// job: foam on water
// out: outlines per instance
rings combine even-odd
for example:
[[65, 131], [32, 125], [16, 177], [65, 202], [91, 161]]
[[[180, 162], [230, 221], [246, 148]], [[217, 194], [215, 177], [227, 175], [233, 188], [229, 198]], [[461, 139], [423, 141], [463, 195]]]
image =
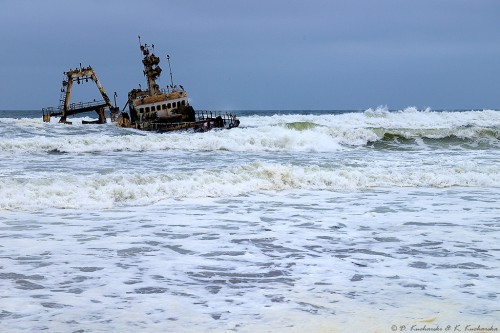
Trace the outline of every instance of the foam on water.
[[0, 183], [0, 209], [39, 209], [51, 207], [68, 208], [109, 208], [119, 205], [143, 205], [156, 204], [172, 198], [180, 199], [210, 197], [230, 197], [264, 191], [281, 191], [290, 189], [343, 191], [385, 187], [431, 187], [443, 188], [456, 186], [467, 187], [500, 187], [500, 173], [497, 166], [479, 165], [475, 162], [463, 161], [452, 166], [437, 168], [433, 165], [415, 167], [411, 165], [401, 165], [378, 162], [368, 166], [360, 167], [337, 167], [303, 166], [257, 162], [220, 170], [170, 172], [166, 174], [159, 172], [140, 173], [136, 172], [105, 174], [77, 175], [58, 172], [42, 172], [25, 177], [13, 176]]
[[498, 255], [500, 203], [500, 112], [492, 110], [455, 112], [408, 109], [395, 112], [382, 108], [360, 112], [243, 114], [240, 128], [202, 133], [148, 133], [106, 125], [81, 125], [76, 117], [71, 126], [29, 118], [0, 117], [0, 330], [11, 332], [222, 332], [391, 332], [414, 328], [478, 327], [494, 327], [500, 330], [498, 300], [499, 273]]
[[15, 332], [30, 331], [146, 331], [150, 332], [177, 331], [300, 332], [304, 330], [332, 332], [390, 332], [392, 325], [434, 325], [498, 324], [498, 276], [497, 272], [498, 210], [490, 204], [500, 196], [484, 190], [469, 191], [467, 197], [462, 190], [407, 190], [379, 190], [356, 193], [337, 193], [329, 191], [288, 191], [279, 195], [271, 193], [223, 200], [205, 199], [182, 202], [171, 201], [167, 205], [94, 211], [56, 210], [27, 214], [6, 213], [0, 220], [2, 235], [2, 322]]
[[242, 128], [238, 128], [233, 131], [215, 131], [201, 135], [193, 135], [189, 133], [172, 133], [161, 135], [114, 128], [112, 124], [96, 129], [89, 129], [89, 125], [68, 125], [53, 123], [43, 123], [38, 119], [20, 119], [0, 118], [0, 127], [4, 127], [12, 132], [13, 125], [20, 134], [0, 137], [0, 151], [17, 153], [31, 153], [52, 151], [67, 152], [144, 151], [154, 151], [170, 149], [205, 151], [223, 150], [239, 152], [288, 151], [333, 152], [351, 146], [363, 146], [370, 142], [391, 139], [395, 137], [441, 139], [445, 138], [472, 139], [485, 139], [498, 146], [500, 135], [500, 112], [493, 111], [446, 112], [417, 111], [412, 108], [399, 112], [390, 112], [384, 109], [370, 110], [360, 113], [353, 113], [322, 115], [299, 115], [248, 116], [242, 118]]

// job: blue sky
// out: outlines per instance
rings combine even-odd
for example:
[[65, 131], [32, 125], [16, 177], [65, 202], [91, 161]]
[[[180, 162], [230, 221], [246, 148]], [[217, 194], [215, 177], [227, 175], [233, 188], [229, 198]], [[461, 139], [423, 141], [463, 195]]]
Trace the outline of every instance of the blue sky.
[[[366, 0], [324, 1], [268, 0], [264, 1], [220, 0], [145, 0], [141, 1], [119, 0], [2, 0], [0, 16], [0, 109], [40, 109], [46, 106], [57, 105], [63, 72], [80, 64], [93, 66], [109, 95], [117, 91], [119, 107], [124, 107], [128, 91], [140, 85], [145, 86], [137, 36], [141, 35], [142, 41], [155, 46], [155, 52], [162, 60], [163, 74], [160, 80], [161, 87], [170, 83], [165, 55], [170, 54], [175, 84], [182, 84], [187, 90], [196, 109], [235, 110], [319, 110], [338, 109], [361, 110], [382, 105], [397, 109], [413, 106], [420, 108], [447, 109], [500, 108], [500, 0]], [[97, 89], [89, 85], [75, 87], [74, 101], [98, 96]]]

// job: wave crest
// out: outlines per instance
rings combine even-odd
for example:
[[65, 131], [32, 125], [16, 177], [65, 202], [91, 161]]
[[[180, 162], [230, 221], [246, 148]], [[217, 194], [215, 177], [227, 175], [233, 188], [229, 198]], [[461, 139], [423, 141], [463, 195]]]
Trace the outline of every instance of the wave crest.
[[[93, 153], [119, 151], [128, 151], [137, 152], [171, 150], [196, 151], [271, 152], [330, 152], [362, 146], [375, 142], [399, 139], [418, 139], [445, 140], [456, 139], [473, 141], [488, 140], [494, 145], [498, 145], [500, 137], [500, 112], [491, 110], [458, 112], [439, 112], [428, 110], [420, 111], [415, 108], [407, 108], [398, 112], [389, 111], [385, 106], [374, 110], [370, 109], [362, 112], [310, 115], [300, 114], [242, 117], [242, 127], [226, 131], [215, 131], [204, 133], [172, 133], [162, 134], [141, 132], [129, 129], [120, 129], [110, 124], [100, 126], [78, 125], [46, 124], [36, 119], [37, 126], [32, 126], [35, 120], [25, 121], [16, 120], [15, 126], [7, 122], [0, 122], [0, 130], [6, 133], [0, 139], [0, 154], [53, 153]], [[399, 144], [407, 143], [402, 140]]]
[[456, 186], [467, 187], [483, 186], [490, 187], [500, 187], [500, 173], [497, 167], [465, 163], [451, 167], [426, 166], [417, 168], [409, 166], [401, 166], [390, 169], [383, 165], [378, 165], [359, 167], [338, 167], [300, 166], [272, 163], [254, 162], [236, 167], [220, 170], [201, 170], [185, 172], [161, 173], [142, 173], [99, 175], [87, 176], [83, 175], [69, 176], [65, 174], [52, 174], [43, 178], [16, 178], [4, 179], [0, 186], [0, 210], [21, 209], [74, 208], [108, 208], [125, 205], [149, 205], [177, 199], [215, 197], [220, 198], [262, 191], [307, 190], [347, 191], [368, 189], [378, 187], [435, 187], [439, 188]]

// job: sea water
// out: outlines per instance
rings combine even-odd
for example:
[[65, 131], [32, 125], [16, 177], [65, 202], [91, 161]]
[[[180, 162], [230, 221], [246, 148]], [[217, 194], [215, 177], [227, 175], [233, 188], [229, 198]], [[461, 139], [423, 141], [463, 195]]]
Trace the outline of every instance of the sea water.
[[105, 125], [81, 125], [82, 118], [69, 118], [74, 124], [43, 123], [39, 111], [0, 111], [0, 332], [305, 332], [500, 331], [500, 110], [441, 111], [408, 109], [392, 111], [382, 108], [356, 112], [304, 111], [239, 112], [241, 127], [202, 133], [151, 133]]

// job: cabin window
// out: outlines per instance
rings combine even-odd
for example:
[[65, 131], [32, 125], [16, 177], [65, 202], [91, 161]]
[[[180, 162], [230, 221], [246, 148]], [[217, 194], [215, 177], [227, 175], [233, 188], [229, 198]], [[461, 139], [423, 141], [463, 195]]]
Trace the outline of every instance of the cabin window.
[[149, 109], [151, 108], [147, 107], [145, 109], [147, 113], [151, 110]]
[[166, 104], [163, 104], [162, 106], [162, 110], [166, 110], [167, 108]]
[[144, 112], [144, 108], [140, 108], [139, 112], [142, 113]]
[[172, 108], [171, 107], [171, 103], [168, 103], [167, 106], [168, 109]]
[[186, 101], [184, 100], [182, 100], [182, 105], [185, 106], [186, 105]]
[[151, 106], [151, 111], [155, 111], [155, 106]]

